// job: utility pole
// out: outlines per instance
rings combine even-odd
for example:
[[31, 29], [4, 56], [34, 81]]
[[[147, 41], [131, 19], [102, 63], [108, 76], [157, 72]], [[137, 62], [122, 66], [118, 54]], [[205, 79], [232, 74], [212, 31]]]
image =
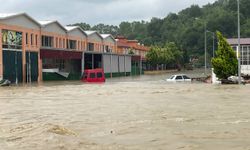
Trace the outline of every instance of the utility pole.
[[207, 32], [206, 27], [207, 29], [206, 25], [207, 27], [206, 22], [204, 22], [205, 26], [204, 24], [205, 32], [205, 43], [204, 47], [205, 47], [204, 51], [205, 55], [205, 74], [206, 76], [207, 68], [207, 57], [206, 59], [207, 55], [206, 53], [207, 51]]
[[241, 84], [241, 66], [240, 53], [241, 49], [240, 38], [240, 0], [237, 0], [238, 10], [238, 50], [237, 48], [238, 52], [237, 50], [238, 65], [238, 83]]
[[213, 59], [215, 56], [215, 33], [213, 31]]

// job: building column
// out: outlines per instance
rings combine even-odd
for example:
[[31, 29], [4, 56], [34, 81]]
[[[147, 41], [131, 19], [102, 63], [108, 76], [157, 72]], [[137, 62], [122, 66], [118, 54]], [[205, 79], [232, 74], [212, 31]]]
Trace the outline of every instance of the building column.
[[2, 56], [3, 58], [2, 51], [2, 30], [0, 27], [0, 80], [3, 79], [3, 59]]
[[[38, 49], [39, 47], [38, 52], [38, 83], [43, 81], [43, 78], [42, 65], [41, 50], [40, 48], [42, 47], [42, 31], [40, 28], [40, 34], [39, 32], [38, 39], [39, 39], [38, 42]], [[59, 46], [59, 38], [57, 38], [57, 46]]]
[[85, 70], [85, 55], [83, 51], [82, 54], [82, 58], [81, 62], [82, 60], [81, 69], [81, 73], [83, 76], [83, 74]]
[[[27, 82], [26, 81], [26, 44], [25, 40], [22, 40], [22, 66], [23, 76], [22, 74], [23, 78], [23, 83]], [[25, 37], [26, 35], [23, 31], [22, 33], [22, 37], [23, 37], [27, 38]], [[29, 42], [29, 46], [30, 44], [30, 40], [28, 40]], [[29, 33], [28, 35], [30, 35]]]
[[43, 79], [42, 64], [42, 60], [40, 56], [40, 51], [39, 49], [38, 56], [38, 82], [41, 82]]

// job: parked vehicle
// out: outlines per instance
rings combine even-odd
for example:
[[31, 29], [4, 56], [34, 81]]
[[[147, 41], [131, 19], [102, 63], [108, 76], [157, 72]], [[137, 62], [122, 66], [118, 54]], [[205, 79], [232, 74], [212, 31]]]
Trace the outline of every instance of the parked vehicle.
[[193, 80], [191, 78], [186, 75], [182, 74], [184, 75], [174, 75], [172, 76], [168, 79], [165, 81], [172, 82], [190, 82]]
[[103, 69], [87, 69], [89, 70], [85, 70], [83, 76], [81, 80], [84, 82], [91, 82], [100, 83], [105, 82], [106, 79], [105, 78]]
[[[238, 84], [239, 83], [239, 79], [238, 76], [230, 76], [230, 78], [229, 76], [227, 80], [223, 79], [221, 81], [222, 84]], [[241, 82], [242, 84], [246, 84], [246, 80], [245, 82], [244, 78], [241, 78]]]

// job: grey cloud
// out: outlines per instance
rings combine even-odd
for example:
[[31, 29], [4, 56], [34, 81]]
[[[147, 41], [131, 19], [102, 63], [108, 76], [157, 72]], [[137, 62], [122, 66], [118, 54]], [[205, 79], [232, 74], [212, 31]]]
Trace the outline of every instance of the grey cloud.
[[69, 24], [79, 22], [84, 22], [92, 24], [102, 23], [111, 24], [118, 24], [122, 21], [144, 20], [148, 20], [153, 17], [162, 17], [166, 16], [169, 12], [176, 12], [189, 6], [195, 4], [203, 5], [209, 2], [213, 2], [216, 0], [52, 0], [7, 0], [0, 0], [0, 12], [4, 13], [19, 12], [26, 12], [35, 18], [41, 20], [58, 20], [64, 24]]

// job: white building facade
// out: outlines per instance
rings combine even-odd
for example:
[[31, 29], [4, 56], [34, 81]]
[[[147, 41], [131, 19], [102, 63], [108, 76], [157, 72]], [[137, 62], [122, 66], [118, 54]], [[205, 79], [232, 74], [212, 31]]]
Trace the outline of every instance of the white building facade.
[[241, 47], [242, 48], [238, 49], [238, 39], [234, 38], [236, 39], [227, 39], [228, 42], [237, 53], [238, 51], [239, 58], [240, 56], [241, 64], [241, 73], [244, 75], [250, 75], [250, 38], [242, 38], [241, 41]]

